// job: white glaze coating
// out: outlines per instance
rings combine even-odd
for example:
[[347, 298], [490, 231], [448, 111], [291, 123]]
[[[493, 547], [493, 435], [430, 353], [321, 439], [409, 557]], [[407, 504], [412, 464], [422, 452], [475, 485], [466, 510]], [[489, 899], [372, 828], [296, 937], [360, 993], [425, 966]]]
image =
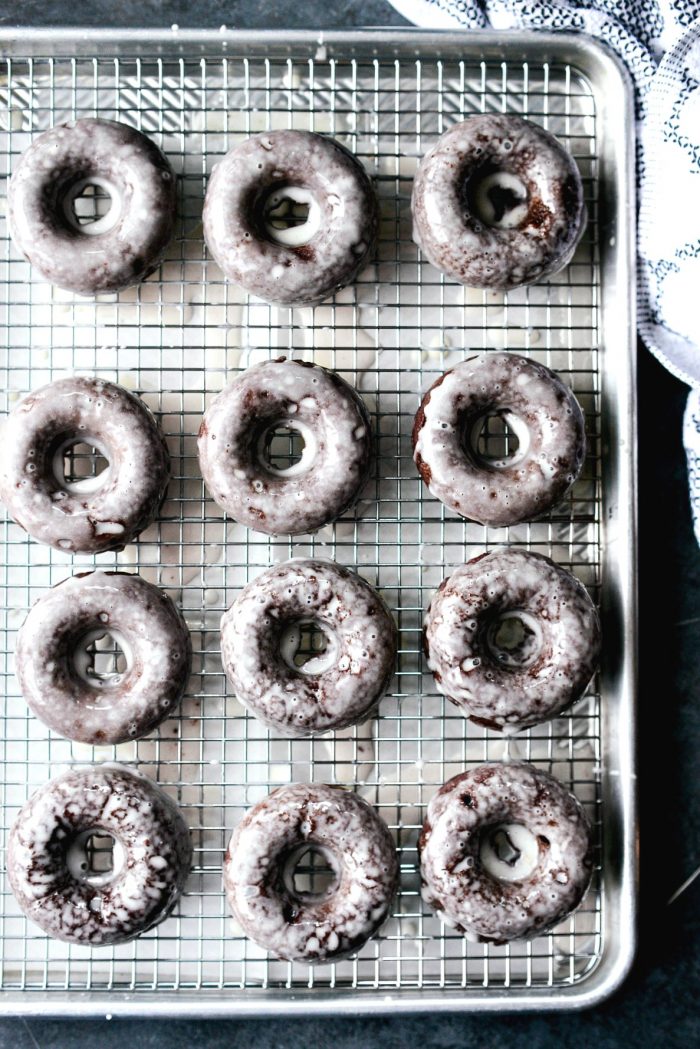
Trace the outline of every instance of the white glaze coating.
[[[562, 500], [579, 475], [585, 459], [586, 444], [584, 415], [572, 391], [548, 368], [520, 355], [500, 352], [469, 357], [439, 378], [426, 393], [416, 416], [413, 432], [414, 460], [432, 495], [463, 517], [486, 525], [503, 526], [538, 518]], [[500, 415], [520, 440], [518, 450], [512, 458], [500, 461], [486, 460], [475, 453], [472, 438], [487, 415]]]
[[[98, 946], [120, 943], [133, 939], [166, 917], [178, 900], [190, 869], [192, 851], [188, 829], [175, 804], [153, 783], [141, 774], [115, 764], [106, 764], [96, 768], [74, 768], [47, 782], [30, 797], [16, 818], [10, 834], [7, 853], [7, 871], [12, 890], [23, 912], [48, 935], [71, 943]], [[113, 876], [90, 879], [76, 875], [77, 866], [72, 851], [89, 831], [111, 836], [117, 843]]]
[[[370, 472], [371, 432], [368, 414], [360, 397], [352, 387], [333, 372], [311, 364], [282, 358], [256, 365], [240, 375], [216, 397], [205, 413], [198, 437], [199, 462], [203, 477], [214, 500], [240, 523], [265, 533], [292, 535], [314, 531], [339, 517], [356, 499]], [[284, 427], [297, 429], [306, 440], [301, 461], [283, 472], [269, 467], [261, 453], [266, 432]]]
[[[360, 576], [330, 561], [294, 559], [267, 569], [246, 586], [222, 618], [221, 641], [223, 667], [238, 699], [265, 724], [288, 736], [311, 736], [364, 721], [373, 711], [387, 687], [396, 663], [397, 633], [393, 619], [376, 591]], [[315, 659], [301, 670], [292, 666], [283, 640], [289, 626], [316, 620], [332, 638], [333, 662]]]
[[[248, 936], [278, 958], [311, 964], [340, 959], [358, 950], [374, 933], [387, 917], [398, 883], [398, 866], [395, 848], [388, 828], [368, 803], [355, 794], [325, 784], [294, 784], [278, 788], [249, 811], [233, 833], [224, 862], [224, 884], [231, 909]], [[336, 883], [321, 897], [295, 892], [284, 874], [290, 858], [303, 845], [312, 845], [322, 852], [336, 873]]]
[[[67, 579], [44, 594], [33, 606], [17, 636], [15, 664], [21, 691], [32, 712], [43, 722], [66, 738], [94, 745], [116, 744], [141, 737], [154, 729], [176, 707], [186, 689], [191, 663], [190, 634], [180, 613], [166, 594], [136, 575], [97, 571]], [[108, 632], [119, 642], [127, 658], [127, 669], [118, 679], [102, 683], [80, 671], [87, 658], [83, 652], [85, 635], [96, 637]]]
[[[278, 130], [255, 135], [232, 149], [215, 167], [207, 188], [203, 216], [206, 244], [227, 278], [265, 301], [282, 305], [311, 305], [322, 301], [353, 280], [364, 263], [374, 243], [377, 229], [377, 203], [371, 183], [359, 160], [332, 138], [304, 131]], [[314, 235], [300, 244], [295, 234], [288, 237], [270, 236], [265, 224], [266, 196], [285, 185], [306, 191], [314, 200], [308, 223], [317, 227]]]
[[[13, 519], [35, 539], [65, 551], [91, 553], [122, 548], [153, 520], [164, 497], [170, 475], [169, 455], [157, 422], [142, 400], [118, 385], [96, 378], [74, 377], [55, 381], [29, 394], [15, 406], [3, 424], [2, 440], [5, 451], [0, 464], [0, 496]], [[59, 456], [69, 443], [86, 442], [92, 437], [110, 463], [94, 483], [61, 484]]]
[[[428, 665], [434, 676], [437, 689], [463, 710], [469, 718], [497, 729], [517, 730], [554, 717], [581, 697], [597, 668], [600, 649], [600, 625], [597, 611], [584, 586], [573, 576], [543, 555], [512, 548], [500, 548], [474, 559], [457, 569], [441, 584], [427, 611], [424, 624], [424, 645]], [[493, 625], [512, 612], [525, 612], [524, 623], [534, 619], [540, 631], [537, 638], [527, 628], [522, 645], [523, 660], [519, 665], [516, 651], [493, 652]]]
[[[448, 781], [430, 801], [419, 844], [423, 901], [447, 924], [477, 941], [497, 943], [539, 935], [561, 922], [579, 905], [589, 884], [592, 870], [592, 837], [589, 824], [578, 800], [550, 775], [525, 763], [492, 763], [465, 772]], [[537, 841], [537, 861], [528, 873], [523, 869], [519, 879], [496, 877], [482, 863], [483, 839], [498, 827], [515, 824], [526, 829]]]
[[[571, 259], [586, 223], [581, 179], [574, 159], [548, 131], [519, 117], [500, 114], [476, 114], [446, 131], [422, 160], [415, 177], [411, 202], [414, 222], [414, 239], [430, 262], [448, 276], [468, 286], [506, 290], [537, 281], [562, 269]], [[510, 211], [494, 204], [493, 191], [511, 191]], [[490, 216], [483, 197], [488, 195], [494, 210], [492, 226], [483, 221]], [[523, 207], [520, 185], [527, 194], [527, 207]], [[507, 177], [495, 181], [495, 173]]]
[[[44, 278], [59, 287], [85, 295], [117, 291], [143, 280], [159, 265], [174, 229], [177, 181], [167, 160], [150, 138], [123, 123], [87, 118], [58, 125], [38, 136], [23, 154], [13, 172], [8, 191], [8, 224], [14, 243]], [[69, 211], [72, 200], [86, 184], [101, 185], [113, 197], [110, 212], [91, 226], [79, 226]]]

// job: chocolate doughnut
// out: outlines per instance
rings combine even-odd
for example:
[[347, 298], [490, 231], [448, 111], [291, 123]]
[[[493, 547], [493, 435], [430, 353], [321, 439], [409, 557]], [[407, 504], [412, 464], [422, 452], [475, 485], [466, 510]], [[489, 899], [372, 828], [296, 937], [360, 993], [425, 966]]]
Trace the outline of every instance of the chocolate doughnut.
[[[62, 123], [39, 135], [22, 155], [12, 175], [8, 191], [8, 228], [17, 247], [44, 279], [64, 289], [84, 295], [119, 291], [146, 278], [158, 267], [173, 233], [176, 202], [176, 180], [168, 161], [152, 141], [137, 130], [119, 122], [90, 118]], [[89, 185], [107, 192], [112, 201], [108, 213], [92, 223], [81, 224], [74, 214], [73, 203]]]
[[414, 239], [430, 262], [448, 276], [467, 286], [506, 290], [529, 284], [559, 271], [570, 262], [585, 225], [586, 212], [580, 175], [574, 159], [549, 131], [520, 117], [500, 114], [476, 114], [448, 129], [421, 161], [415, 177], [411, 202], [414, 225]]
[[[387, 917], [398, 885], [398, 864], [394, 845], [386, 824], [364, 799], [343, 789], [322, 784], [293, 784], [278, 788], [248, 811], [234, 832], [224, 860], [224, 883], [231, 910], [247, 935], [277, 958], [313, 964], [336, 961], [356, 951], [374, 934]], [[311, 852], [321, 855], [335, 876], [334, 883], [324, 892], [304, 891], [295, 886], [294, 870], [303, 856]]]
[[[377, 592], [361, 577], [331, 561], [295, 559], [268, 568], [246, 586], [223, 617], [220, 631], [223, 667], [238, 699], [260, 720], [283, 735], [299, 737], [315, 735], [359, 723], [370, 716], [387, 687], [396, 662], [397, 632], [393, 619]], [[304, 626], [312, 626], [324, 635], [327, 648], [301, 666], [294, 662]]]
[[526, 763], [493, 763], [474, 768], [450, 779], [431, 800], [418, 844], [423, 900], [441, 920], [474, 941], [498, 943], [541, 935], [563, 921], [580, 904], [591, 879], [593, 860], [592, 830], [578, 800], [552, 776]]
[[500, 548], [470, 560], [442, 582], [429, 607], [424, 622], [424, 650], [438, 690], [463, 710], [468, 718], [489, 728], [516, 731], [550, 719], [573, 704], [583, 694], [597, 668], [600, 649], [600, 625], [597, 612], [585, 587], [572, 575], [541, 554], [510, 548]]
[[[191, 664], [191, 642], [186, 623], [169, 597], [137, 575], [97, 571], [68, 578], [47, 592], [33, 605], [18, 634], [15, 658], [16, 671], [23, 696], [33, 713], [45, 724], [68, 739], [94, 745], [116, 744], [146, 735], [171, 713], [185, 692]], [[126, 670], [101, 676], [90, 669], [95, 659], [88, 654], [88, 646], [108, 633], [118, 643], [126, 659]]]
[[[207, 246], [227, 278], [267, 302], [287, 306], [312, 305], [324, 300], [356, 278], [374, 244], [378, 223], [377, 201], [369, 178], [357, 158], [332, 138], [304, 131], [278, 130], [255, 135], [233, 148], [215, 167], [207, 188], [203, 216], [204, 234]], [[302, 224], [284, 226], [299, 205], [309, 210]]]
[[[504, 526], [538, 518], [562, 500], [582, 470], [586, 449], [584, 416], [574, 394], [550, 369], [529, 359], [512, 353], [488, 353], [468, 358], [439, 378], [424, 396], [413, 426], [414, 460], [429, 491], [449, 509], [483, 525]], [[493, 417], [498, 419], [518, 438], [518, 449], [507, 458], [492, 458], [478, 450], [479, 435]]]
[[[209, 405], [200, 428], [198, 442], [200, 469], [214, 501], [239, 523], [268, 534], [295, 535], [314, 531], [337, 518], [354, 503], [370, 472], [371, 431], [368, 413], [357, 392], [337, 374], [309, 363], [281, 358], [260, 363], [241, 374]], [[291, 430], [302, 436], [305, 445], [300, 460], [289, 467], [275, 468], [266, 453], [275, 430]]]
[[[170, 475], [169, 455], [162, 434], [151, 412], [137, 396], [110, 382], [94, 378], [73, 377], [55, 381], [27, 395], [13, 409], [5, 421], [3, 436], [4, 453], [0, 466], [0, 497], [14, 520], [35, 539], [67, 552], [92, 553], [121, 549], [152, 522], [164, 498]], [[110, 464], [100, 475], [67, 483], [63, 473], [64, 453], [77, 443], [95, 447]]]
[[[88, 946], [101, 946], [128, 942], [163, 920], [178, 902], [191, 866], [192, 849], [187, 826], [175, 804], [146, 776], [116, 764], [106, 764], [93, 768], [74, 768], [55, 777], [35, 791], [20, 811], [10, 832], [7, 854], [7, 872], [12, 890], [23, 912], [47, 934], [65, 942]], [[90, 874], [89, 845], [92, 837], [113, 838], [112, 870]]]

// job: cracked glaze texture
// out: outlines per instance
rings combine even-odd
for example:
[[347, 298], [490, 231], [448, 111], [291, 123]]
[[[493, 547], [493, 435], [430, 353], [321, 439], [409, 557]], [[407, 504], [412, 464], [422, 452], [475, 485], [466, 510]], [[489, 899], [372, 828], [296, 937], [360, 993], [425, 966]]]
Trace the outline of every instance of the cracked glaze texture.
[[[64, 551], [86, 553], [121, 549], [152, 522], [164, 498], [170, 475], [169, 455], [157, 422], [143, 401], [121, 387], [96, 378], [73, 377], [55, 381], [25, 396], [6, 418], [2, 437], [5, 453], [0, 464], [0, 496], [13, 519], [35, 539]], [[85, 480], [69, 487], [56, 474], [55, 459], [62, 461], [61, 448], [74, 442], [96, 445], [110, 464], [95, 483]]]
[[[507, 290], [537, 281], [560, 270], [570, 261], [585, 226], [585, 211], [581, 179], [574, 159], [548, 131], [517, 116], [477, 114], [447, 130], [421, 161], [414, 181], [412, 200], [414, 239], [428, 260], [446, 275], [467, 286]], [[469, 181], [497, 172], [513, 177], [527, 190], [523, 219], [510, 229], [487, 225], [473, 212], [467, 188]]]
[[[355, 502], [369, 474], [372, 440], [368, 413], [358, 393], [338, 375], [311, 363], [282, 359], [259, 363], [238, 376], [210, 405], [201, 424], [198, 441], [199, 462], [203, 477], [215, 502], [241, 524], [268, 534], [295, 535], [314, 531], [337, 518]], [[304, 436], [305, 446], [301, 462], [283, 472], [272, 470], [263, 457], [265, 434], [282, 427], [297, 429]]]
[[[191, 666], [191, 645], [189, 631], [179, 611], [165, 593], [136, 575], [97, 571], [68, 578], [43, 595], [33, 606], [18, 634], [15, 658], [16, 672], [23, 695], [33, 713], [45, 724], [68, 739], [94, 745], [116, 744], [146, 735], [172, 712], [185, 691]], [[118, 640], [127, 657], [127, 669], [104, 680], [80, 673], [76, 653], [82, 639], [108, 632]]]
[[[360, 797], [337, 787], [320, 784], [294, 784], [277, 789], [247, 812], [232, 836], [224, 861], [224, 884], [231, 909], [248, 936], [278, 958], [311, 964], [337, 960], [359, 949], [376, 931], [388, 915], [398, 884], [398, 864], [395, 848], [387, 826], [370, 805]], [[298, 892], [286, 872], [309, 844], [322, 852], [335, 875], [335, 884], [322, 896]]]
[[[137, 130], [122, 123], [91, 118], [57, 125], [37, 137], [22, 155], [11, 177], [8, 193], [8, 221], [12, 238], [21, 252], [46, 280], [57, 286], [84, 295], [119, 291], [144, 279], [158, 267], [173, 232], [176, 203], [176, 180], [168, 161], [151, 140]], [[66, 219], [66, 200], [75, 186], [97, 178], [109, 185], [110, 196], [117, 201], [114, 226], [103, 232], [87, 235]]]
[[[269, 727], [287, 736], [310, 736], [355, 724], [369, 717], [388, 686], [396, 663], [397, 633], [393, 619], [377, 592], [360, 576], [330, 561], [293, 559], [269, 568], [247, 585], [222, 618], [221, 637], [222, 661], [228, 678], [239, 700]], [[282, 640], [286, 629], [304, 622], [315, 622], [325, 628], [332, 660], [319, 672], [313, 672], [313, 663], [307, 663], [303, 671], [287, 662], [282, 655]]]
[[[597, 668], [600, 650], [600, 626], [598, 614], [586, 589], [576, 578], [543, 555], [512, 548], [499, 548], [472, 560], [456, 569], [441, 585], [431, 601], [424, 621], [424, 644], [427, 662], [434, 676], [437, 689], [460, 708], [471, 719], [495, 729], [515, 731], [552, 718], [581, 697]], [[495, 652], [490, 637], [505, 613], [522, 613], [524, 621], [530, 624], [521, 650]], [[525, 657], [521, 666], [517, 662], [519, 655]]]
[[[589, 823], [578, 800], [550, 775], [525, 763], [493, 763], [472, 769], [449, 780], [431, 800], [419, 841], [419, 853], [423, 900], [443, 922], [479, 942], [502, 942], [540, 935], [561, 922], [580, 904], [589, 884], [592, 871], [592, 837]], [[531, 873], [517, 881], [504, 881], [485, 870], [480, 855], [484, 832], [502, 825], [523, 825], [537, 840], [537, 858]]]
[[[378, 219], [377, 203], [371, 181], [357, 158], [332, 138], [304, 131], [278, 130], [255, 135], [233, 148], [214, 169], [206, 193], [203, 218], [207, 246], [227, 278], [268, 302], [285, 306], [317, 304], [354, 279], [365, 262], [376, 238]], [[263, 216], [265, 198], [275, 189], [287, 186], [307, 189], [320, 211], [319, 227], [307, 243], [287, 245], [273, 241], [266, 231]]]
[[[514, 353], [491, 353], [470, 357], [440, 377], [427, 392], [416, 415], [413, 431], [414, 460], [430, 493], [459, 515], [485, 525], [504, 526], [538, 518], [562, 500], [581, 472], [586, 450], [584, 415], [573, 393], [551, 369]], [[513, 458], [497, 461], [485, 459], [473, 449], [473, 433], [487, 416], [500, 416], [519, 436], [519, 446]]]
[[[7, 854], [7, 872], [14, 895], [26, 916], [52, 937], [74, 944], [97, 946], [121, 943], [133, 939], [165, 918], [178, 901], [190, 869], [192, 852], [188, 829], [177, 807], [157, 786], [141, 774], [113, 763], [93, 768], [75, 768], [50, 780], [33, 794], [20, 811], [11, 830]], [[69, 859], [71, 848], [89, 830], [115, 838], [113, 875], [92, 881], [74, 868]]]

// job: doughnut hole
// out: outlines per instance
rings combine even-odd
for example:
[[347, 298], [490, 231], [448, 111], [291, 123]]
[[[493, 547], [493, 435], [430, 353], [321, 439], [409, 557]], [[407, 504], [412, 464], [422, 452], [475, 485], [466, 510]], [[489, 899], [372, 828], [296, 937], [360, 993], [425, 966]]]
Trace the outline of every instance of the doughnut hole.
[[103, 475], [110, 465], [105, 452], [92, 440], [88, 443], [80, 439], [70, 438], [64, 442], [54, 458], [54, 474], [61, 487], [72, 492], [93, 491], [102, 486], [106, 479]]
[[95, 175], [90, 175], [71, 183], [62, 193], [61, 207], [69, 230], [88, 236], [95, 236], [109, 232], [118, 223], [122, 210], [122, 201], [119, 189], [113, 182]]
[[515, 609], [501, 612], [489, 620], [482, 633], [482, 642], [490, 658], [503, 668], [518, 670], [531, 666], [535, 662], [542, 651], [543, 643], [542, 629], [536, 617], [523, 610]]
[[490, 228], [500, 230], [508, 230], [517, 229], [527, 217], [529, 210], [529, 194], [526, 185], [515, 175], [510, 172], [488, 166], [476, 170], [466, 180], [464, 187], [464, 195], [468, 212], [481, 223]]
[[317, 453], [317, 445], [314, 433], [307, 425], [299, 420], [283, 418], [275, 420], [263, 428], [257, 440], [257, 458], [260, 465], [267, 474], [284, 480], [298, 476], [307, 472], [313, 464]]
[[291, 850], [283, 861], [282, 878], [284, 887], [291, 898], [299, 902], [314, 902], [322, 900], [333, 894], [339, 884], [340, 876], [337, 861], [329, 850], [315, 844], [304, 842]]
[[79, 682], [94, 691], [101, 691], [120, 686], [133, 663], [131, 652], [127, 642], [121, 634], [116, 631], [93, 629], [79, 637], [73, 647], [71, 657], [72, 669]]
[[463, 424], [462, 445], [466, 454], [481, 468], [498, 471], [514, 467], [524, 460], [528, 453], [530, 442], [529, 429], [522, 419], [507, 409], [496, 408], [480, 413], [475, 417], [468, 417]]
[[481, 866], [492, 877], [498, 881], [505, 882], [521, 881], [529, 877], [537, 866], [540, 852], [540, 841], [524, 825], [516, 823], [501, 823], [484, 828], [479, 837], [478, 852]]
[[264, 435], [264, 444], [262, 455], [266, 467], [276, 473], [284, 473], [302, 461], [305, 445], [304, 437], [299, 430], [288, 425], [280, 424], [267, 430]]
[[124, 864], [124, 851], [119, 841], [103, 830], [93, 827], [80, 832], [70, 841], [66, 853], [66, 864], [71, 875], [78, 881], [86, 882], [95, 887], [105, 886], [118, 876]]
[[301, 674], [311, 676], [322, 674], [336, 663], [338, 656], [338, 640], [328, 626], [317, 620], [311, 619], [296, 621], [286, 625], [282, 632], [280, 643], [280, 654], [284, 663], [292, 670]]
[[321, 211], [318, 201], [311, 191], [305, 187], [285, 184], [276, 184], [269, 188], [264, 194], [258, 207], [259, 213], [258, 226], [266, 238], [275, 243], [293, 248], [306, 246], [318, 233], [321, 223]]

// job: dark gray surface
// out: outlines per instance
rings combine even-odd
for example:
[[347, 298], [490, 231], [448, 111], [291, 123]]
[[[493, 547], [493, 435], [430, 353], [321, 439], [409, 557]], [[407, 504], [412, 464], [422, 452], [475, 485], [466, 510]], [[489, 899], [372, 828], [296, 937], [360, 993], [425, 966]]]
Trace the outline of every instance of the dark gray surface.
[[320, 28], [409, 24], [384, 0], [274, 0], [270, 2], [263, 0], [115, 0], [95, 0], [79, 4], [66, 0], [0, 0], [0, 25], [80, 25], [102, 27], [170, 26], [176, 24], [183, 28], [228, 26], [242, 28]]
[[[640, 482], [640, 743], [639, 747], [642, 877], [639, 956], [631, 977], [614, 999], [594, 1011], [582, 1014], [515, 1017], [416, 1016], [407, 1018], [181, 1022], [98, 1021], [89, 1023], [9, 1020], [0, 1022], [0, 1046], [16, 1049], [191, 1049], [199, 1046], [214, 1049], [371, 1049], [522, 1049], [657, 1049], [693, 1049], [700, 1041], [700, 878], [670, 907], [667, 899], [700, 863], [700, 675], [700, 555], [692, 533], [680, 430], [686, 389], [642, 349], [639, 362]], [[0, 24], [172, 25], [324, 28], [368, 24], [404, 24], [387, 2], [355, 0], [335, 7], [326, 0], [226, 3], [219, 1], [157, 3], [153, 0], [111, 0], [77, 5], [66, 0], [0, 0]]]

